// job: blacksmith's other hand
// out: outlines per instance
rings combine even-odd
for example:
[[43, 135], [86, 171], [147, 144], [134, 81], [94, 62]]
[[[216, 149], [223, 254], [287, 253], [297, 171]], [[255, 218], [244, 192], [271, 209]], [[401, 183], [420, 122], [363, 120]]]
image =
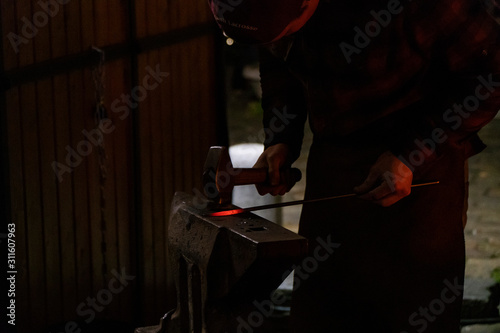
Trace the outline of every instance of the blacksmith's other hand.
[[253, 167], [256, 168], [267, 168], [269, 181], [264, 184], [256, 184], [256, 188], [260, 195], [264, 195], [268, 193], [272, 194], [274, 196], [279, 195], [283, 195], [289, 191], [293, 185], [291, 186], [287, 185], [285, 180], [281, 179], [280, 170], [284, 169], [290, 166], [290, 150], [287, 144], [280, 143], [269, 147], [263, 152]]
[[412, 171], [391, 152], [387, 151], [382, 154], [371, 168], [367, 177], [362, 184], [354, 188], [354, 192], [362, 199], [367, 200], [384, 207], [391, 206], [411, 193], [411, 189], [413, 177]]

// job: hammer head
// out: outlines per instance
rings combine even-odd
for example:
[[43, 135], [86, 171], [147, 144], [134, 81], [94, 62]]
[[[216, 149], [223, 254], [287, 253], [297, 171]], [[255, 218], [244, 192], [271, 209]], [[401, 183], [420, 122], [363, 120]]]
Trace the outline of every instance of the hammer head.
[[229, 204], [231, 201], [232, 192], [234, 187], [234, 181], [233, 177], [235, 172], [230, 158], [228, 150], [226, 147], [218, 146], [214, 146], [210, 148], [204, 167], [203, 174], [203, 186], [205, 194], [209, 200], [222, 204]]

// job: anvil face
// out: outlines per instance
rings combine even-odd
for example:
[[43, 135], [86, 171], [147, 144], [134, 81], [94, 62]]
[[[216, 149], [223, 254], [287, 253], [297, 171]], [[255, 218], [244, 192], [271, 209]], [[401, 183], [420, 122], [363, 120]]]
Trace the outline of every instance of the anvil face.
[[176, 325], [183, 328], [182, 332], [188, 331], [194, 326], [200, 325], [208, 332], [230, 332], [237, 313], [249, 312], [254, 301], [268, 298], [284, 279], [291, 266], [305, 256], [307, 251], [307, 240], [300, 236], [274, 223], [251, 214], [223, 217], [214, 217], [206, 216], [206, 212], [193, 197], [183, 193], [176, 193], [172, 205], [172, 212], [169, 227], [169, 245], [170, 257], [174, 266], [178, 300], [178, 307], [171, 321], [178, 320]]

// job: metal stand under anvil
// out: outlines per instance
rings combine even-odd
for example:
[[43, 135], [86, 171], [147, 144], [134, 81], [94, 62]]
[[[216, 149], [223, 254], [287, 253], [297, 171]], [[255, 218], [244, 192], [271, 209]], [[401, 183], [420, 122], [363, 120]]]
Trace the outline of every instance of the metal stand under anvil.
[[[204, 215], [208, 203], [183, 193], [176, 193], [173, 201], [169, 229], [169, 244], [170, 258], [173, 264], [177, 293], [177, 308], [166, 314], [158, 326], [137, 329], [136, 333], [231, 333], [241, 331], [241, 322], [257, 311], [255, 305], [265, 301], [268, 305], [272, 293], [286, 277], [286, 272], [307, 253], [307, 243], [306, 239], [273, 223], [252, 214], [245, 214], [229, 217], [208, 217]], [[265, 320], [257, 327], [252, 327], [253, 332], [266, 332]]]

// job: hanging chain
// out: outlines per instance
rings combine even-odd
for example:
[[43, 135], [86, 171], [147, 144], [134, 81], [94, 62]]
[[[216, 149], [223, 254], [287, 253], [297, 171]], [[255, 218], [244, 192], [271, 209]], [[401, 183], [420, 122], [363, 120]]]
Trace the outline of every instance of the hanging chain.
[[[105, 190], [107, 175], [106, 159], [107, 159], [104, 139], [104, 135], [102, 135], [97, 146], [98, 152], [99, 172], [100, 194], [100, 218], [102, 267], [103, 283], [106, 283], [107, 267], [106, 254], [107, 250], [106, 237], [106, 205]], [[104, 51], [94, 46], [93, 50], [99, 53], [99, 63], [93, 67], [92, 73], [95, 89], [95, 111], [94, 116], [96, 128], [99, 128], [103, 121], [108, 118], [106, 109], [104, 104], [105, 100], [105, 55]]]

